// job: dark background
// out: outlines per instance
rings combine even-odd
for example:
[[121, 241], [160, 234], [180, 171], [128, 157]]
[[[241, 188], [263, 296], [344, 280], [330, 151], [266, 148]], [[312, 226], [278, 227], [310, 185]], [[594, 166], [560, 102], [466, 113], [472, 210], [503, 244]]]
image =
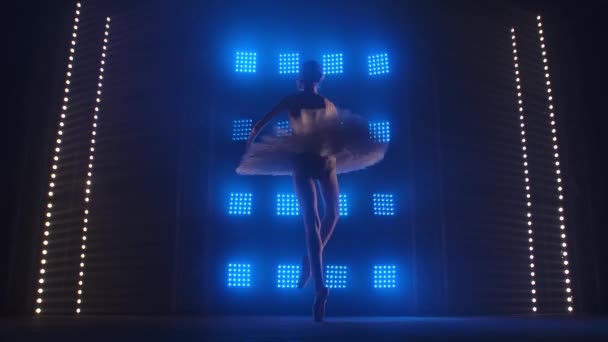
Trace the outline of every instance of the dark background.
[[[460, 23], [458, 16], [510, 8], [515, 18], [522, 13], [542, 13], [550, 24], [555, 63], [559, 68], [559, 79], [553, 79], [560, 89], [561, 145], [565, 146], [563, 163], [568, 171], [567, 184], [569, 226], [573, 236], [578, 282], [578, 311], [589, 313], [606, 313], [608, 298], [601, 292], [607, 285], [606, 251], [604, 247], [606, 214], [604, 210], [606, 186], [603, 158], [606, 145], [603, 132], [606, 126], [603, 89], [605, 54], [603, 50], [602, 21], [599, 2], [576, 2], [500, 2], [494, 9], [474, 2], [451, 4], [435, 2], [425, 5], [410, 3], [401, 6], [418, 9], [416, 13], [434, 13], [438, 15], [408, 19], [413, 23], [402, 27], [417, 27], [421, 34], [419, 40], [427, 37], [423, 28], [432, 28], [438, 33], [450, 30], [451, 25]], [[8, 204], [4, 206], [3, 238], [0, 243], [2, 314], [29, 314], [32, 266], [39, 244], [39, 226], [48, 170], [48, 161], [66, 56], [65, 47], [74, 2], [61, 2], [14, 3], [5, 7], [3, 20], [5, 85], [3, 143], [6, 159], [3, 168]], [[170, 56], [167, 60], [185, 62], [155, 73], [143, 68], [132, 73], [144, 80], [161, 83], [138, 91], [173, 96], [178, 93], [190, 100], [183, 107], [216, 103], [210, 98], [216, 78], [210, 76], [207, 84], [195, 76], [213, 74], [211, 63], [197, 66], [198, 70], [188, 70], [193, 59]], [[467, 77], [444, 63], [451, 49], [474, 48], [475, 40], [460, 44], [448, 34], [436, 34], [445, 45], [427, 44], [428, 50], [420, 52], [435, 57], [442, 75], [444, 81], [441, 90], [445, 102], [455, 101], [457, 91], [450, 92], [449, 79]], [[173, 169], [178, 158], [169, 152], [178, 150], [179, 140], [163, 142], [154, 136], [154, 123], [172, 132], [179, 132], [183, 123], [177, 120], [152, 120], [147, 127], [150, 139], [139, 139], [132, 152], [143, 151], [154, 145], [166, 159], [167, 169]], [[188, 38], [205, 36], [211, 44], [222, 38], [221, 23], [207, 23], [198, 27], [209, 35], [181, 32], [183, 41], [157, 27], [171, 23], [171, 18], [146, 32], [158, 35], [159, 41], [165, 43], [159, 50], [168, 52], [152, 62], [160, 66], [171, 49]], [[141, 191], [150, 183], [160, 184], [155, 193], [161, 198], [169, 198], [180, 185], [163, 177], [178, 172], [155, 169], [126, 191], [124, 196]], [[126, 7], [116, 4], [99, 9], [132, 19], [131, 26], [142, 28], [155, 11], [141, 11], [142, 3], [132, 2]], [[148, 228], [159, 232], [177, 223], [168, 213], [156, 226], [140, 227], [143, 235]], [[161, 208], [166, 202], [150, 199], [141, 214]], [[176, 75], [184, 75], [184, 82], [163, 87], [162, 80], [175, 80]], [[195, 80], [208, 88], [192, 90], [187, 87]], [[446, 165], [450, 166], [450, 149], [443, 151]], [[151, 305], [142, 312], [166, 312]], [[301, 10], [316, 14], [316, 8], [312, 5]], [[391, 12], [390, 5], [384, 3], [381, 8], [387, 13]], [[134, 53], [128, 57], [131, 62], [142, 56]], [[183, 20], [196, 22], [196, 15]], [[121, 301], [127, 311], [133, 306]], [[456, 300], [456, 307], [467, 306]], [[185, 14], [174, 9], [168, 13]], [[404, 13], [403, 9], [395, 9], [394, 13]], [[453, 307], [447, 313], [459, 313]], [[154, 7], [156, 11], [163, 6], [157, 3]], [[155, 238], [162, 240], [164, 235], [160, 234]], [[434, 49], [441, 49], [440, 53], [433, 53]], [[213, 51], [207, 51], [207, 56], [212, 56]], [[168, 271], [170, 265], [161, 265]], [[133, 305], [142, 302], [134, 299]], [[351, 13], [357, 13], [357, 5]]]

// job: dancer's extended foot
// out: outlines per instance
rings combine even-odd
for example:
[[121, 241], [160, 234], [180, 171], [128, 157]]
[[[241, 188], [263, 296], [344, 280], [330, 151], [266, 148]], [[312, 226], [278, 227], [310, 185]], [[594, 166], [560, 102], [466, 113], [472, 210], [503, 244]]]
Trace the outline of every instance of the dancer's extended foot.
[[327, 298], [329, 293], [329, 289], [327, 287], [323, 287], [321, 291], [316, 293], [313, 304], [313, 317], [315, 322], [322, 322], [325, 317], [325, 309]]
[[311, 272], [309, 260], [307, 255], [306, 255], [302, 257], [302, 262], [297, 287], [300, 288], [304, 288], [308, 282], [311, 276]]

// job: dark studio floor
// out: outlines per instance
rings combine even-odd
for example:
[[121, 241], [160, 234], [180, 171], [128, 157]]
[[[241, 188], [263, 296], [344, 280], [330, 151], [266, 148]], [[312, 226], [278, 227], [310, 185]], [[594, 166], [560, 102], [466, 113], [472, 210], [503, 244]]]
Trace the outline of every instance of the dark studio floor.
[[486, 340], [519, 341], [523, 340], [580, 341], [608, 340], [608, 319], [590, 318], [555, 318], [477, 317], [464, 318], [428, 317], [333, 317], [321, 324], [313, 324], [308, 317], [285, 316], [281, 317], [234, 317], [212, 318], [182, 317], [85, 317], [76, 318], [69, 317], [59, 318], [9, 319], [0, 320], [0, 341], [212, 341], [346, 341], [361, 340], [366, 341], [415, 340]]

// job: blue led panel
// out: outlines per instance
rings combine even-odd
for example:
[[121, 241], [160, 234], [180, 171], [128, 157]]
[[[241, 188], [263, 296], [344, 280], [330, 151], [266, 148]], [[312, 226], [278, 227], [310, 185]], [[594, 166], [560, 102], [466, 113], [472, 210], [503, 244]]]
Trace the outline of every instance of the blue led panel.
[[277, 284], [277, 288], [296, 288], [298, 282], [300, 271], [300, 265], [278, 265]]
[[234, 264], [230, 263], [232, 264], [228, 264], [227, 277], [227, 283], [228, 287], [234, 287], [232, 288], [241, 287], [251, 287], [251, 264]]
[[388, 288], [396, 288], [396, 266], [392, 265], [374, 265], [374, 273], [373, 284], [374, 288], [379, 288], [383, 289]]
[[229, 215], [251, 215], [252, 201], [252, 193], [230, 193], [229, 207], [228, 210]]
[[232, 133], [232, 141], [246, 141], [252, 129], [253, 123], [253, 119], [240, 119], [238, 120], [233, 120]]
[[292, 134], [292, 130], [290, 126], [288, 121], [279, 121], [275, 126], [275, 132], [277, 136], [287, 136]]
[[373, 196], [373, 207], [374, 215], [381, 216], [393, 216], [395, 213], [394, 196], [391, 194], [374, 193]]
[[342, 216], [348, 216], [349, 212], [348, 201], [347, 195], [345, 194], [340, 194], [339, 197], [339, 215]]
[[388, 55], [385, 53], [379, 54], [368, 56], [368, 65], [369, 75], [387, 74], [389, 72]]
[[336, 54], [327, 54], [322, 56], [323, 70], [324, 74], [334, 74], [343, 73], [343, 55], [340, 53]]
[[299, 215], [299, 207], [296, 195], [294, 194], [277, 194], [277, 216], [295, 216]]
[[390, 142], [391, 133], [390, 130], [390, 123], [386, 121], [377, 122], [371, 121], [369, 123], [369, 127], [370, 139], [380, 142], [386, 143]]
[[257, 65], [257, 54], [254, 52], [237, 52], [236, 55], [235, 67], [235, 71], [241, 73], [255, 73]]
[[326, 266], [325, 285], [329, 288], [346, 288], [347, 284], [347, 266], [328, 265]]
[[300, 63], [299, 58], [299, 53], [292, 53], [288, 54], [279, 54], [279, 74], [295, 74], [299, 72], [299, 67]]

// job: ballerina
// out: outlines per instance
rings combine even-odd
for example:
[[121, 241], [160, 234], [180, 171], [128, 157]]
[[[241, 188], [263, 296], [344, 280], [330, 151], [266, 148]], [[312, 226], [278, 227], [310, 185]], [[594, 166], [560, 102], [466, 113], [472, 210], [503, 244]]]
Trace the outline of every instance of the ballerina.
[[[362, 118], [344, 111], [339, 111], [333, 103], [318, 93], [318, 85], [323, 79], [321, 67], [317, 61], [309, 61], [302, 64], [297, 82], [299, 92], [284, 98], [268, 113], [254, 125], [247, 141], [247, 149], [236, 171], [242, 175], [291, 175], [304, 221], [308, 254], [303, 257], [298, 287], [303, 288], [312, 276], [315, 292], [315, 298], [313, 304], [313, 319], [318, 322], [323, 321], [325, 314], [325, 307], [329, 291], [323, 281], [323, 251], [334, 231], [339, 217], [339, 187], [337, 174], [363, 169], [382, 160], [388, 145], [370, 140], [367, 122]], [[281, 112], [287, 112], [289, 124], [292, 130], [291, 134], [272, 135], [262, 137], [261, 142], [254, 142], [266, 124]], [[315, 181], [319, 182], [321, 193], [325, 204], [324, 217], [319, 218]]]

